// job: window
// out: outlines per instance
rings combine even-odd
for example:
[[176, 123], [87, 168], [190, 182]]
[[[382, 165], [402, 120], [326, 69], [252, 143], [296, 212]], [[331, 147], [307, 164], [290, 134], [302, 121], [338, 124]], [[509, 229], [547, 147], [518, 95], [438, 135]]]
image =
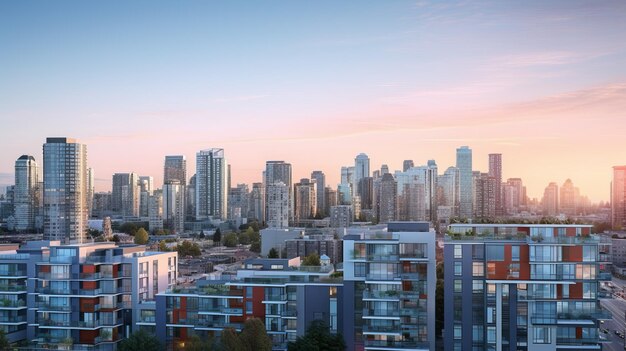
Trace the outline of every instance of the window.
[[595, 262], [597, 261], [596, 252], [597, 254], [596, 246], [587, 245], [583, 245], [583, 262]]
[[487, 342], [490, 343], [495, 343], [496, 341], [496, 328], [494, 327], [487, 327]]
[[462, 245], [454, 245], [454, 257], [455, 259], [459, 259], [462, 258]]
[[511, 245], [512, 261], [519, 261], [520, 259], [520, 246], [516, 245], [513, 245], [512, 247]]
[[462, 326], [460, 325], [454, 325], [454, 339], [461, 339], [462, 337]]
[[252, 301], [246, 301], [246, 314], [250, 315], [253, 314], [253, 305]]
[[472, 289], [474, 293], [482, 293], [484, 288], [484, 285], [482, 280], [473, 280], [473, 284]]
[[455, 293], [459, 293], [462, 292], [462, 280], [458, 279], [454, 280], [454, 291]]
[[482, 262], [473, 262], [472, 269], [473, 267], [473, 276], [476, 277], [480, 277], [484, 276], [484, 263]]
[[253, 296], [253, 287], [249, 287], [245, 288], [246, 290], [246, 298], [252, 298]]
[[503, 261], [504, 259], [504, 246], [502, 245], [489, 245], [491, 246], [487, 246], [487, 260], [490, 261]]
[[461, 276], [462, 274], [462, 262], [454, 262], [454, 275], [457, 276]]
[[357, 277], [365, 277], [366, 275], [366, 263], [362, 262], [355, 262], [354, 265], [354, 276]]
[[472, 247], [472, 259], [475, 260], [483, 260], [484, 258], [484, 246], [482, 245], [471, 245]]
[[538, 344], [550, 344], [551, 342], [551, 332], [550, 328], [544, 327], [534, 327], [533, 330], [533, 343]]

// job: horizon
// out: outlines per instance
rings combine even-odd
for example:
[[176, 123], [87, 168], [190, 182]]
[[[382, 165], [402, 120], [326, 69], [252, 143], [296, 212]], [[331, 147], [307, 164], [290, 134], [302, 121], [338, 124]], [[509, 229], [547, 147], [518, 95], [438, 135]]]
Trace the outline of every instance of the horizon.
[[294, 181], [309, 176], [312, 170], [323, 170], [330, 185], [337, 185], [341, 166], [353, 165], [356, 154], [363, 152], [370, 156], [372, 170], [385, 163], [393, 170], [400, 169], [403, 159], [412, 159], [417, 166], [435, 158], [440, 170], [455, 165], [455, 148], [467, 144], [473, 151], [474, 170], [487, 171], [489, 152], [503, 154], [503, 179], [521, 177], [530, 197], [540, 199], [547, 184], [569, 179], [593, 202], [608, 201], [613, 166], [625, 164], [626, 135], [626, 80], [625, 3], [617, 0], [588, 3], [580, 1], [505, 3], [484, 1], [439, 3], [423, 1], [374, 2], [258, 3], [214, 2], [209, 3], [111, 2], [104, 4], [75, 1], [48, 4], [29, 1], [0, 3], [0, 43], [5, 54], [0, 56], [0, 117], [4, 132], [0, 142], [0, 186], [13, 184], [14, 161], [22, 154], [33, 155], [41, 167], [41, 149], [46, 137], [58, 135], [76, 138], [88, 147], [88, 165], [96, 171], [96, 192], [111, 189], [111, 174], [130, 172], [153, 176], [159, 188], [165, 155], [186, 155], [189, 177], [195, 172], [195, 152], [205, 148], [223, 147], [232, 171], [232, 184], [259, 182], [267, 159], [284, 160], [293, 164]]

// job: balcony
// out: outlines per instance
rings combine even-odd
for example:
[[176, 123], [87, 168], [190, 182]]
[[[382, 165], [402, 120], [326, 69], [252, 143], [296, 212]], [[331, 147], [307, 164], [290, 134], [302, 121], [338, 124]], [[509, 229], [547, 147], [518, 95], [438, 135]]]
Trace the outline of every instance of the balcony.
[[388, 318], [399, 317], [400, 315], [400, 311], [398, 310], [381, 310], [363, 309], [363, 316], [364, 318], [369, 317]]
[[366, 275], [366, 280], [375, 281], [393, 281], [400, 280], [400, 275], [398, 274], [386, 274], [372, 273]]
[[19, 300], [0, 299], [0, 309], [6, 309], [25, 308], [26, 304], [25, 300], [17, 299]]
[[599, 272], [597, 275], [597, 280], [602, 281], [611, 281], [612, 279], [612, 274], [609, 272]]
[[396, 262], [400, 259], [398, 254], [391, 254], [389, 255], [368, 255], [367, 258], [368, 261], [377, 262]]
[[407, 341], [381, 340], [370, 340], [366, 339], [364, 343], [365, 348], [366, 347], [386, 348], [399, 349], [405, 348], [410, 349], [429, 349], [431, 345], [427, 342]]
[[376, 326], [364, 325], [363, 328], [363, 333], [366, 334], [395, 334], [400, 335], [401, 333], [400, 327], [396, 325], [386, 326]]
[[38, 272], [37, 274], [37, 278], [44, 280], [70, 280], [70, 275], [68, 274], [53, 274], [49, 272]]
[[400, 297], [401, 291], [394, 290], [378, 291], [373, 291], [368, 289], [363, 291], [363, 299], [376, 300], [374, 299], [387, 300], [398, 301]]
[[0, 324], [5, 325], [10, 325], [15, 324], [26, 323], [27, 319], [25, 315], [18, 315], [20, 316], [0, 317]]
[[284, 310], [281, 312], [281, 316], [287, 318], [293, 317], [297, 317], [297, 311], [295, 310]]
[[27, 277], [27, 275], [26, 271], [22, 270], [7, 271], [3, 270], [4, 271], [0, 271], [0, 277], [3, 279], [22, 279]]
[[0, 292], [21, 292], [26, 293], [27, 289], [26, 285], [20, 284], [8, 284], [4, 285], [0, 285]]
[[50, 311], [61, 312], [71, 312], [72, 308], [68, 305], [51, 305], [48, 303], [37, 303], [37, 305], [36, 305], [40, 312]]

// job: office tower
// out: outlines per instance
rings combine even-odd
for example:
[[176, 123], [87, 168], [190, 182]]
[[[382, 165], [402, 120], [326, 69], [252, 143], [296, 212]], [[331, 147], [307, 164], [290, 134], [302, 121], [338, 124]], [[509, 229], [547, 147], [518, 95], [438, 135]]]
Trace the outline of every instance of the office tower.
[[350, 205], [352, 201], [352, 197], [351, 186], [348, 184], [343, 184], [343, 183], [338, 185], [337, 192], [337, 203], [340, 205]]
[[472, 150], [466, 146], [462, 146], [456, 150], [456, 167], [459, 171], [459, 216], [463, 218], [471, 218], [473, 215], [473, 204], [474, 200], [473, 189], [472, 158]]
[[436, 284], [435, 231], [425, 222], [393, 222], [388, 224], [387, 231], [379, 231], [362, 229], [357, 233], [350, 233], [343, 238], [344, 261], [343, 296], [340, 313], [343, 318], [343, 335], [348, 351], [363, 350], [435, 350], [435, 294]]
[[158, 231], [164, 229], [163, 212], [163, 189], [158, 189], [153, 191], [152, 195], [149, 198], [148, 207], [149, 225], [149, 229], [153, 234]]
[[86, 145], [78, 143], [75, 139], [60, 137], [48, 138], [43, 146], [44, 195], [44, 240], [58, 240], [64, 243], [82, 243], [86, 237], [88, 226], [87, 181], [87, 150]]
[[363, 196], [359, 191], [358, 187], [360, 180], [366, 177], [370, 177], [370, 159], [365, 153], [361, 153], [355, 157], [354, 177], [352, 181], [353, 187], [353, 193], [359, 196]]
[[360, 195], [361, 210], [371, 210], [373, 206], [373, 177], [363, 177], [359, 182], [358, 187], [358, 191]]
[[344, 166], [342, 167], [341, 168], [341, 184], [352, 184], [353, 182], [354, 172], [355, 168], [353, 167], [348, 167]]
[[503, 195], [504, 195], [504, 203], [505, 213], [509, 215], [519, 213], [524, 205], [524, 189], [522, 180], [519, 178], [509, 178], [506, 183], [504, 187], [505, 191]]
[[475, 211], [474, 218], [493, 218], [496, 216], [497, 190], [500, 186], [496, 178], [487, 173], [480, 173], [480, 178], [479, 176], [475, 183], [475, 192], [476, 204], [474, 209]]
[[228, 195], [227, 180], [227, 164], [223, 149], [215, 148], [199, 151], [196, 155], [196, 219], [203, 219], [212, 218], [226, 220], [227, 216], [227, 199]]
[[264, 184], [266, 188], [266, 201], [265, 199], [266, 209], [266, 216], [269, 216], [268, 208], [270, 204], [269, 199], [269, 192], [267, 189], [271, 184], [282, 183], [287, 186], [288, 196], [288, 208], [289, 206], [288, 220], [293, 219], [293, 197], [292, 168], [291, 164], [283, 161], [266, 161], [266, 168], [264, 174]]
[[330, 227], [335, 228], [345, 228], [349, 227], [352, 223], [354, 216], [352, 210], [352, 206], [348, 205], [338, 205], [330, 207]]
[[38, 195], [39, 173], [38, 166], [33, 156], [23, 155], [15, 161], [15, 184], [13, 196], [13, 204], [15, 224], [15, 230], [20, 231], [31, 231], [35, 229], [35, 220], [38, 210], [38, 203], [37, 199]]
[[337, 191], [333, 189], [330, 187], [326, 187], [325, 191], [326, 205], [326, 213], [329, 213], [331, 207], [334, 206], [338, 205], [338, 198]]
[[255, 219], [262, 223], [265, 221], [265, 190], [262, 183], [252, 183], [252, 189], [250, 193], [249, 202], [249, 210], [248, 219]]
[[437, 186], [438, 168], [436, 164], [435, 160], [428, 160], [426, 168], [425, 188], [426, 204], [426, 210], [427, 220], [435, 223], [437, 219]]
[[172, 233], [177, 234], [184, 232], [184, 227], [185, 215], [184, 210], [185, 206], [184, 195], [184, 186], [177, 180], [168, 180], [164, 185], [162, 191], [163, 221], [165, 228], [169, 229]]
[[93, 206], [93, 200], [95, 192], [95, 173], [93, 169], [94, 168], [88, 168], [87, 171], [87, 198], [88, 214], [88, 218], [92, 218]]
[[413, 160], [404, 160], [403, 163], [403, 172], [405, 172], [409, 169], [415, 166]]
[[[15, 251], [0, 255], [0, 271], [10, 283], [0, 285], [0, 293], [3, 299], [3, 327], [10, 342], [18, 343], [26, 350], [115, 350], [120, 341], [139, 330], [146, 309], [155, 296], [169, 288], [175, 283], [177, 272], [177, 252], [151, 252], [142, 247], [132, 245], [118, 246], [114, 243], [90, 243], [62, 245], [55, 241], [28, 241]], [[154, 314], [154, 307], [148, 313]]]
[[455, 167], [449, 167], [443, 174], [438, 176], [437, 185], [438, 193], [437, 191], [438, 203], [439, 206], [446, 206], [451, 208], [451, 216], [458, 216], [459, 194], [459, 170]]
[[502, 178], [502, 155], [494, 153], [489, 155], [489, 168], [488, 175], [494, 178], [497, 184], [495, 197], [496, 201], [495, 208], [496, 216], [502, 216], [504, 213], [502, 201], [502, 194], [501, 190]]
[[426, 167], [414, 167], [404, 172], [396, 171], [395, 176], [397, 187], [397, 219], [403, 221], [422, 221], [426, 219], [426, 171]]
[[613, 180], [611, 184], [611, 220], [613, 229], [618, 230], [626, 229], [626, 166], [613, 166]]
[[599, 298], [604, 295], [600, 288], [600, 281], [612, 279], [608, 260], [609, 247], [597, 236], [591, 233], [592, 225], [532, 224], [453, 224], [448, 228], [452, 235], [447, 235], [444, 242], [444, 350], [497, 350], [506, 351], [529, 350], [600, 350], [599, 329], [603, 320], [611, 318], [611, 314], [601, 308]]
[[181, 155], [174, 155], [172, 156], [165, 156], [164, 167], [164, 176], [163, 181], [164, 183], [170, 180], [178, 180], [183, 187], [187, 184], [186, 161], [185, 156]]
[[154, 184], [153, 177], [149, 176], [139, 176], [139, 190], [140, 194], [139, 201], [139, 216], [143, 218], [149, 217], [149, 199], [152, 194]]
[[250, 197], [248, 185], [246, 184], [236, 184], [238, 185], [234, 188], [229, 189], [228, 204], [228, 218], [231, 220], [239, 220], [243, 218], [247, 218], [249, 210], [248, 208], [249, 204], [249, 197]]
[[379, 223], [387, 223], [396, 220], [397, 196], [397, 186], [396, 181], [391, 173], [384, 173], [380, 182], [380, 188], [378, 198], [377, 216]]
[[555, 216], [559, 214], [559, 204], [558, 200], [559, 190], [558, 186], [555, 182], [551, 182], [545, 189], [542, 201], [543, 212], [544, 216]]
[[569, 216], [578, 215], [578, 203], [580, 195], [579, 189], [573, 185], [573, 182], [568, 178], [564, 183], [560, 189], [559, 206], [561, 214], [562, 213]]
[[317, 195], [316, 193], [317, 203], [317, 214], [322, 217], [325, 217], [327, 213], [327, 208], [325, 194], [326, 185], [325, 174], [321, 171], [313, 171], [311, 174], [311, 180], [316, 183]]
[[186, 200], [186, 218], [191, 221], [195, 220], [196, 208], [195, 210], [196, 198], [195, 194], [196, 188], [196, 175], [194, 174], [190, 179], [186, 187], [185, 202]]
[[317, 203], [316, 196], [317, 192], [316, 183], [312, 182], [306, 178], [302, 178], [299, 183], [294, 184], [294, 203], [295, 209], [294, 214], [296, 223], [300, 223], [301, 220], [311, 219], [315, 217], [317, 212]]
[[380, 174], [381, 178], [384, 174], [389, 174], [390, 172], [389, 173], [389, 168], [387, 164], [382, 164], [384, 165], [381, 165]]
[[114, 173], [112, 179], [112, 210], [116, 213], [124, 217], [139, 217], [140, 197], [140, 193], [139, 176], [135, 173]]
[[266, 223], [269, 228], [286, 228], [289, 224], [289, 212], [290, 207], [289, 194], [289, 188], [285, 183], [278, 181], [280, 182], [273, 182], [266, 186]]

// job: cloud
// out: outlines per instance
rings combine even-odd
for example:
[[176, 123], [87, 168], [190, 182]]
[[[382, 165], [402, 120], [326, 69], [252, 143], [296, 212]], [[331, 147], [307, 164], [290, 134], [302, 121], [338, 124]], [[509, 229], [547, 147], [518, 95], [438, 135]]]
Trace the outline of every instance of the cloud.
[[584, 53], [564, 51], [548, 51], [544, 52], [526, 53], [502, 56], [491, 60], [491, 64], [499, 66], [520, 68], [518, 67], [548, 66], [572, 64], [585, 61], [607, 55], [607, 53]]

